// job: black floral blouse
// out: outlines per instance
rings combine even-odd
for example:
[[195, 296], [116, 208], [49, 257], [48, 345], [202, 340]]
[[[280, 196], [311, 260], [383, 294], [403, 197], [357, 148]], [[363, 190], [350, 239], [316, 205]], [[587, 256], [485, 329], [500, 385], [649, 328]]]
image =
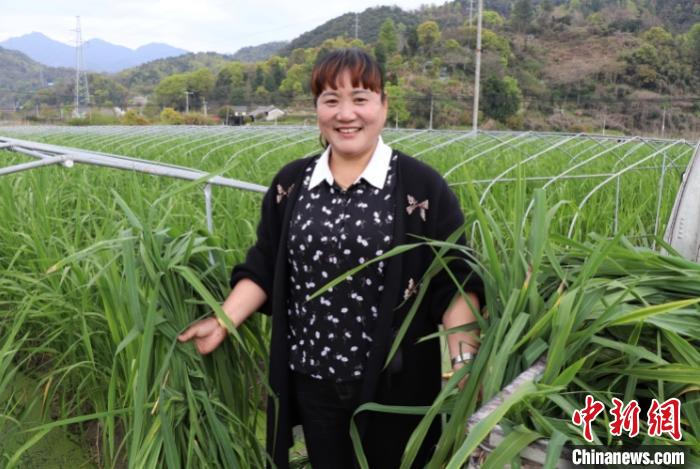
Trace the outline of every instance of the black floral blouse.
[[308, 297], [325, 284], [352, 268], [386, 252], [392, 243], [396, 155], [392, 154], [383, 187], [379, 188], [362, 177], [344, 191], [334, 181], [331, 186], [326, 179], [309, 189], [312, 172], [316, 165], [309, 165], [291, 219], [287, 245], [290, 270], [290, 292], [288, 306], [289, 321], [290, 369], [316, 378], [339, 382], [359, 379], [370, 350], [375, 323], [379, 313], [380, 296], [383, 290], [385, 262], [374, 263], [313, 300], [307, 301]]

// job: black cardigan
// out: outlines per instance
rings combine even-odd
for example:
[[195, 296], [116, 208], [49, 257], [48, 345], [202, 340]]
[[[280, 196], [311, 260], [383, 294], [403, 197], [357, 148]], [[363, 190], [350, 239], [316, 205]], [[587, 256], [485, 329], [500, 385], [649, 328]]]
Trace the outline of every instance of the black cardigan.
[[[385, 285], [369, 358], [365, 370], [360, 402], [375, 402], [392, 405], [430, 405], [439, 392], [441, 385], [441, 365], [438, 339], [415, 344], [416, 340], [435, 331], [458, 288], [444, 271], [430, 280], [428, 290], [407, 331], [399, 351], [389, 367], [385, 368], [384, 364], [394, 337], [411, 307], [417, 290], [413, 285], [418, 284], [434, 258], [433, 252], [429, 247], [423, 246], [389, 258], [385, 275]], [[249, 249], [245, 262], [234, 267], [231, 278], [232, 288], [241, 278], [249, 278], [263, 288], [268, 298], [260, 311], [273, 317], [269, 371], [269, 384], [274, 393], [268, 400], [267, 425], [267, 449], [278, 469], [288, 467], [288, 450], [293, 442], [291, 428], [300, 422], [290, 404], [289, 385], [286, 296], [288, 291], [286, 245], [288, 223], [302, 182], [305, 168], [315, 160], [315, 156], [294, 161], [283, 167], [275, 177], [263, 200], [256, 244]], [[398, 154], [395, 193], [395, 207], [393, 246], [421, 241], [411, 235], [443, 240], [463, 225], [464, 219], [458, 200], [442, 177], [428, 165], [394, 150]], [[421, 417], [404, 415], [363, 412], [356, 419], [370, 467], [385, 468], [398, 467], [405, 445]], [[483, 286], [464, 259], [450, 261], [449, 267], [456, 278], [466, 282], [465, 290], [477, 293], [483, 306]], [[434, 421], [413, 467], [422, 467], [430, 456], [440, 434], [439, 421]], [[466, 243], [463, 234], [458, 242]]]

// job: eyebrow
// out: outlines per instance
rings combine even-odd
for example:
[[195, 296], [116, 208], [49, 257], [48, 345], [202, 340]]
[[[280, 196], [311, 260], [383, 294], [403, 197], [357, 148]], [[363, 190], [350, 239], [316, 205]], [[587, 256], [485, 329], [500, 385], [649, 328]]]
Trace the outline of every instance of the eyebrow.
[[[362, 88], [356, 88], [352, 90], [351, 94], [355, 95], [358, 94], [370, 93], [373, 91], [368, 89]], [[327, 95], [331, 95], [336, 96], [339, 94], [337, 90], [330, 89], [322, 92], [319, 97], [322, 97]]]

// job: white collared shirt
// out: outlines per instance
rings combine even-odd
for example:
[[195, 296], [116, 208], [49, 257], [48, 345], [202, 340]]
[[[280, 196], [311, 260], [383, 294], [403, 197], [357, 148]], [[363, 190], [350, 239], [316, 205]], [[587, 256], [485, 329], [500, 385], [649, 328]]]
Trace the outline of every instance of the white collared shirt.
[[[391, 161], [392, 149], [382, 141], [381, 135], [379, 137], [378, 142], [367, 166], [353, 184], [363, 178], [371, 185], [379, 189], [383, 189]], [[334, 178], [329, 166], [329, 159], [331, 148], [329, 145], [317, 161], [309, 182], [309, 189], [313, 189], [324, 180], [330, 185], [333, 186]]]

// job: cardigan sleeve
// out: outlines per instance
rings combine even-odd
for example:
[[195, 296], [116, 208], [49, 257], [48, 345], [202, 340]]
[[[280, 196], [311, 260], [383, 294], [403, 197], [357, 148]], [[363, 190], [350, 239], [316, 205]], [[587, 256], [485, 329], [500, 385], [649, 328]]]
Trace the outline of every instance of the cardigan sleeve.
[[230, 281], [232, 290], [241, 279], [246, 278], [250, 279], [263, 289], [267, 296], [266, 302], [261, 306], [260, 311], [267, 315], [271, 315], [271, 300], [275, 261], [279, 242], [280, 230], [274, 189], [278, 182], [278, 175], [273, 180], [262, 201], [260, 221], [257, 227], [257, 238], [255, 244], [249, 248], [244, 262], [237, 265], [233, 268]]
[[[437, 227], [436, 240], [446, 240], [458, 229], [464, 230], [464, 216], [458, 199], [443, 179], [442, 186], [437, 199]], [[447, 252], [447, 265], [454, 276], [462, 285], [465, 293], [474, 293], [479, 299], [480, 307], [484, 307], [484, 289], [482, 281], [472, 270], [469, 264], [469, 255], [461, 249], [453, 249]], [[433, 277], [430, 284], [431, 296], [431, 311], [435, 322], [440, 324], [444, 313], [459, 290], [454, 281], [446, 270], [443, 269]], [[461, 246], [467, 247], [466, 238], [463, 231], [455, 242]]]

